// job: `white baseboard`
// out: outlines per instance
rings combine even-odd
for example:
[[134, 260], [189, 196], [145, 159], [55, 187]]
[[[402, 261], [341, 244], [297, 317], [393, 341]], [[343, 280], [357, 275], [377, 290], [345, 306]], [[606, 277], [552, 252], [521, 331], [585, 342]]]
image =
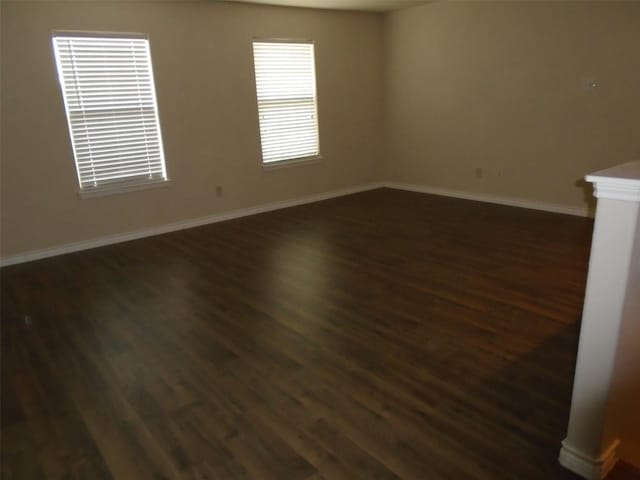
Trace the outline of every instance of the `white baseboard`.
[[329, 199], [379, 188], [383, 187], [383, 183], [370, 183], [353, 187], [310, 195], [298, 198], [270, 203], [211, 215], [172, 223], [150, 228], [110, 235], [84, 241], [71, 243], [53, 247], [0, 258], [0, 267], [12, 265], [104, 246], [143, 238], [219, 222], [285, 208]]
[[559, 204], [550, 203], [496, 196], [488, 194], [468, 192], [435, 187], [395, 182], [385, 182], [384, 186], [388, 188], [438, 195], [476, 201], [530, 209], [539, 210], [576, 216], [593, 217], [593, 212], [590, 212], [587, 207], [576, 207]]
[[617, 450], [621, 441], [616, 440], [597, 458], [591, 457], [576, 449], [569, 445], [566, 439], [562, 443], [559, 457], [559, 461], [562, 466], [588, 480], [603, 480], [613, 468], [618, 461]]

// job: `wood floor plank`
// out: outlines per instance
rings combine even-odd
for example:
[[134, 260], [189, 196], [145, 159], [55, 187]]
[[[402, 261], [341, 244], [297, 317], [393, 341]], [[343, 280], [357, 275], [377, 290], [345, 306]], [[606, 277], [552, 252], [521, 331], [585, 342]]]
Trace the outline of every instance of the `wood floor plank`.
[[[384, 189], [349, 196], [5, 268], [0, 271], [2, 346], [2, 447], [0, 473], [6, 479], [35, 479], [354, 480], [358, 479], [431, 480], [577, 480], [558, 465], [557, 454], [566, 428], [593, 222], [588, 219]], [[623, 465], [613, 472], [610, 480], [630, 480], [637, 473]]]

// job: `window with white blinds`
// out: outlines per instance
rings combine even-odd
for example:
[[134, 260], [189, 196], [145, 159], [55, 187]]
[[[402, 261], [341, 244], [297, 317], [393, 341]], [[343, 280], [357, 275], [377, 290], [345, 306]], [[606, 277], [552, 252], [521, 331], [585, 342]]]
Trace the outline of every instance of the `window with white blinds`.
[[53, 37], [54, 48], [70, 133], [81, 192], [96, 190], [128, 188], [167, 180], [148, 39], [144, 35], [55, 33]]
[[312, 42], [254, 41], [253, 46], [259, 121], [263, 163], [265, 164], [282, 161], [317, 157], [319, 153], [319, 141], [317, 111], [314, 47]]

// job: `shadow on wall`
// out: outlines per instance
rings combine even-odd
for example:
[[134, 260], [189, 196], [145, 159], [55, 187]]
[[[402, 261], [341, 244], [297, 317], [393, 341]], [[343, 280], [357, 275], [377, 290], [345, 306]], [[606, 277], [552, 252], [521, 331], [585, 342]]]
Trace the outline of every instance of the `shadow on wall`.
[[[640, 398], [640, 363], [637, 359], [629, 358], [635, 354], [636, 357], [640, 356], [637, 345], [633, 341], [633, 335], [620, 339], [620, 348], [625, 350], [627, 362], [623, 365], [616, 365], [616, 375], [612, 392], [612, 400], [609, 406], [608, 415], [614, 417], [613, 423], [614, 435], [619, 436], [622, 443], [618, 454], [622, 457], [640, 468], [640, 408], [638, 408], [638, 402]], [[640, 317], [635, 321], [635, 331], [640, 333]], [[636, 333], [634, 337], [638, 338], [640, 334]]]

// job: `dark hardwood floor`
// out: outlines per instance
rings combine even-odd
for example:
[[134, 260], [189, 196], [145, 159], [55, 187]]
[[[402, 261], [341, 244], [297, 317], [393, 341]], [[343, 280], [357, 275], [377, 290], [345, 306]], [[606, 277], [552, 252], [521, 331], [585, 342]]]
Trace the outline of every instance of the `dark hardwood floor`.
[[[566, 428], [592, 227], [587, 219], [383, 189], [2, 269], [2, 479], [253, 479], [257, 480], [490, 479], [577, 479], [558, 465], [557, 455]], [[621, 468], [611, 478], [631, 478]]]

